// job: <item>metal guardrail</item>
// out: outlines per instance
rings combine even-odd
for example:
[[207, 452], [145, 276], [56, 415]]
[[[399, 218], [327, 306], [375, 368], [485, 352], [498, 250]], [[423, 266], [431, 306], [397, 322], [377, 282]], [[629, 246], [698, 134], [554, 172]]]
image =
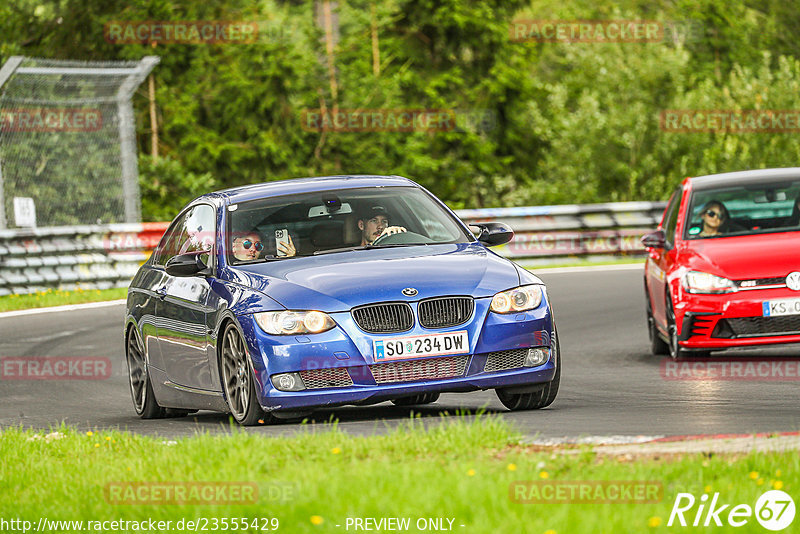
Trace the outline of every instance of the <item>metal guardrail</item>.
[[[0, 230], [0, 296], [31, 293], [53, 288], [66, 290], [126, 287], [142, 262], [147, 260], [169, 223], [132, 223], [15, 230]], [[526, 265], [537, 265], [567, 261], [569, 257], [601, 259], [624, 256], [635, 257], [645, 253], [640, 241], [642, 235], [653, 230], [660, 220], [666, 202], [628, 202], [624, 203], [462, 210], [456, 213], [467, 223], [496, 221], [508, 223], [517, 234], [512, 242], [493, 248], [500, 254]]]
[[127, 286], [139, 267], [149, 256], [167, 227], [167, 223], [133, 223], [129, 224], [95, 225], [14, 230], [0, 230], [0, 296], [33, 293], [55, 288], [66, 290], [88, 290]]
[[562, 263], [572, 257], [578, 258], [607, 259], [622, 257], [640, 257], [645, 252], [640, 240], [644, 234], [653, 231], [660, 221], [667, 202], [623, 202], [616, 203], [463, 210], [456, 212], [466, 223], [498, 221], [508, 224], [515, 232], [515, 237], [510, 243], [496, 247], [493, 250], [524, 265], [545, 265], [549, 263]]

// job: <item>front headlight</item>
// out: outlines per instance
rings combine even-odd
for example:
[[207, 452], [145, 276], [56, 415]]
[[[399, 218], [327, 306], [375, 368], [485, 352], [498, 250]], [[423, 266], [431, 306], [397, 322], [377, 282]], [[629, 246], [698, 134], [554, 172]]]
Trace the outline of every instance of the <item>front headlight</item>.
[[260, 328], [269, 334], [276, 335], [289, 335], [312, 334], [320, 333], [329, 330], [335, 326], [333, 319], [324, 312], [316, 311], [278, 311], [276, 312], [264, 312], [254, 314], [255, 319]]
[[542, 300], [542, 286], [538, 285], [531, 285], [527, 286], [522, 286], [495, 294], [492, 300], [490, 308], [491, 311], [502, 314], [526, 311], [538, 307]]
[[726, 278], [699, 271], [689, 271], [683, 278], [684, 286], [687, 292], [699, 294], [714, 294], [731, 293], [737, 291], [737, 287], [734, 282]]

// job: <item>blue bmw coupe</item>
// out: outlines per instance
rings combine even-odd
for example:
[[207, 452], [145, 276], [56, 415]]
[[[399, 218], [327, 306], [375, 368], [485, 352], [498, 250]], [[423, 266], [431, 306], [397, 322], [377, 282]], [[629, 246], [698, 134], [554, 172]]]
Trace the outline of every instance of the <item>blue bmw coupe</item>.
[[133, 404], [141, 418], [154, 418], [205, 410], [228, 412], [243, 426], [295, 417], [321, 407], [391, 401], [401, 406], [436, 402], [440, 393], [495, 389], [500, 401], [510, 410], [540, 409], [554, 402], [560, 382], [559, 344], [550, 302], [543, 281], [487, 248], [513, 239], [512, 229], [500, 223], [481, 223], [472, 231], [445, 204], [415, 182], [399, 176], [336, 176], [281, 181], [241, 187], [203, 195], [186, 206], [170, 225], [151, 257], [138, 271], [128, 290], [125, 326], [125, 346]]

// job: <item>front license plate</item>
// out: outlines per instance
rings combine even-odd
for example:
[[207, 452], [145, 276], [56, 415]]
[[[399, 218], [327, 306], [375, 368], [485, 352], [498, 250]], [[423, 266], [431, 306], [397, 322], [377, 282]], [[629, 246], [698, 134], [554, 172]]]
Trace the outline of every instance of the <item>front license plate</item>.
[[800, 298], [792, 298], [788, 299], [780, 299], [768, 301], [764, 301], [762, 304], [763, 316], [766, 317], [792, 315], [800, 315]]
[[446, 333], [415, 336], [388, 338], [373, 341], [375, 357], [376, 361], [413, 358], [417, 357], [458, 354], [465, 354], [469, 352], [469, 343], [467, 331], [457, 331]]

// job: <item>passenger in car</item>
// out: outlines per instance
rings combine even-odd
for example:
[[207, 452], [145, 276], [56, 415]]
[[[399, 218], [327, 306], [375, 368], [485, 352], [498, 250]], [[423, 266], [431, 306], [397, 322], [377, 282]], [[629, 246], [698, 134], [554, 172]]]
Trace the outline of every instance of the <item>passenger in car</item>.
[[[234, 238], [232, 245], [234, 257], [238, 260], [243, 261], [251, 261], [259, 258], [264, 248], [264, 244], [260, 234], [256, 231], [252, 231]], [[276, 250], [279, 256], [291, 257], [296, 255], [296, 249], [290, 234], [288, 237], [288, 241], [277, 243]]]
[[730, 219], [727, 208], [719, 201], [715, 200], [708, 201], [701, 211], [701, 215], [703, 227], [701, 231], [698, 235], [702, 237], [719, 235], [726, 232]]

